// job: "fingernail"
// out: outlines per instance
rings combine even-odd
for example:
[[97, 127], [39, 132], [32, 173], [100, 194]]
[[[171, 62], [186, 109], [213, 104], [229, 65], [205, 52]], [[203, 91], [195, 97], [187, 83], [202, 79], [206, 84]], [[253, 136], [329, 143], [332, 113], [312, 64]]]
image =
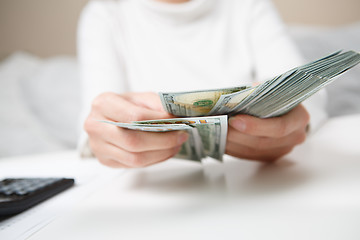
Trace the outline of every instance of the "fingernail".
[[239, 119], [233, 118], [229, 120], [229, 124], [236, 129], [240, 131], [245, 131], [246, 127], [246, 123], [243, 120]]
[[178, 143], [181, 144], [187, 141], [188, 137], [188, 134], [185, 132], [180, 132], [178, 138]]

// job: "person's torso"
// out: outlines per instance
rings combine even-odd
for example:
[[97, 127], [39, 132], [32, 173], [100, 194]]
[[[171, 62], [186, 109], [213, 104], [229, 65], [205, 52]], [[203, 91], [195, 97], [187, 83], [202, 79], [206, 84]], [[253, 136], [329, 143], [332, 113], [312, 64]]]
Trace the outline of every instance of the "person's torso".
[[221, 0], [199, 0], [203, 5], [177, 12], [171, 17], [168, 9], [152, 9], [152, 5], [148, 6], [145, 2], [150, 0], [122, 0], [116, 3], [116, 8], [111, 10], [114, 18], [113, 33], [116, 49], [125, 60], [126, 78], [130, 91], [179, 91], [231, 87], [246, 84], [252, 81], [252, 67], [251, 54], [247, 37], [248, 23], [247, 1]]

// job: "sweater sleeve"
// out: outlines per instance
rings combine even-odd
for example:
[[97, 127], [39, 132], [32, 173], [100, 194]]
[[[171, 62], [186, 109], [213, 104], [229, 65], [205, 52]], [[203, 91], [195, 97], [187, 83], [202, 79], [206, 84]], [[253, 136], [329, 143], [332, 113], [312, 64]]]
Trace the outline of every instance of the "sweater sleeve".
[[[286, 28], [272, 3], [268, 0], [258, 0], [253, 2], [249, 26], [249, 40], [251, 47], [251, 52], [253, 57], [255, 77], [257, 81], [262, 81], [270, 79], [275, 76], [283, 73], [288, 70], [301, 65], [304, 64], [303, 58], [292, 40], [287, 33]], [[316, 130], [327, 119], [326, 106], [326, 94], [325, 90], [321, 90], [307, 100], [303, 102], [303, 104], [310, 114], [310, 131]]]
[[[84, 9], [79, 19], [77, 44], [79, 65], [80, 67], [82, 110], [80, 114], [80, 124], [82, 129], [83, 123], [90, 111], [92, 102], [95, 97], [104, 92], [122, 92], [126, 91], [125, 73], [124, 62], [118, 50], [113, 34], [115, 26], [110, 14], [109, 13], [110, 7], [116, 6], [108, 6], [105, 4], [114, 4], [114, 2], [103, 2], [91, 1]], [[78, 148], [82, 157], [91, 157], [92, 153], [87, 143], [88, 139], [86, 132], [82, 130], [80, 135], [80, 139], [78, 144]]]

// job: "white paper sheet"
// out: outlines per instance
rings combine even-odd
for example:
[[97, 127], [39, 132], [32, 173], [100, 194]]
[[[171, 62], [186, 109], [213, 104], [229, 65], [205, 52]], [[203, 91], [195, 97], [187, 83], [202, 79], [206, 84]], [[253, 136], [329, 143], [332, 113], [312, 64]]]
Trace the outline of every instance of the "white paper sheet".
[[[0, 239], [15, 240], [27, 239], [30, 236], [48, 224], [58, 216], [69, 211], [98, 188], [123, 172], [122, 170], [111, 169], [101, 165], [96, 160], [78, 160], [75, 153], [66, 153], [64, 154], [49, 154], [29, 157], [19, 158], [0, 159], [0, 167], [3, 171], [0, 175], [1, 179], [7, 177], [69, 177], [75, 179], [75, 185], [69, 189], [43, 202], [24, 212], [9, 218], [0, 221]], [[38, 169], [34, 171], [34, 167]]]

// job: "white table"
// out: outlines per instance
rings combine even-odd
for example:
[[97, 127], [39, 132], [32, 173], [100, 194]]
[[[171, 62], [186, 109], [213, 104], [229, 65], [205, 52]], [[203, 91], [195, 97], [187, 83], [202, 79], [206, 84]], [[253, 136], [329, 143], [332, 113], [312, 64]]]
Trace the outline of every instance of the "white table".
[[[356, 240], [360, 239], [360, 115], [353, 115], [330, 120], [304, 144], [296, 148], [290, 155], [273, 165], [264, 165], [254, 162], [235, 159], [227, 157], [222, 165], [213, 160], [206, 160], [203, 165], [188, 161], [174, 159], [148, 168], [122, 171], [118, 170], [107, 170], [97, 164], [94, 169], [109, 176], [88, 195], [67, 208], [69, 210], [31, 236], [30, 239], [185, 239], [303, 239], [329, 240], [336, 239]], [[51, 164], [59, 164], [60, 159], [59, 155], [46, 159], [48, 166], [44, 166], [42, 171], [46, 173]], [[20, 159], [14, 165], [26, 160], [36, 167], [46, 160], [39, 158]], [[0, 169], [11, 169], [12, 164], [7, 160], [0, 162]], [[85, 171], [89, 163], [77, 161]], [[77, 156], [69, 154], [69, 160]]]

